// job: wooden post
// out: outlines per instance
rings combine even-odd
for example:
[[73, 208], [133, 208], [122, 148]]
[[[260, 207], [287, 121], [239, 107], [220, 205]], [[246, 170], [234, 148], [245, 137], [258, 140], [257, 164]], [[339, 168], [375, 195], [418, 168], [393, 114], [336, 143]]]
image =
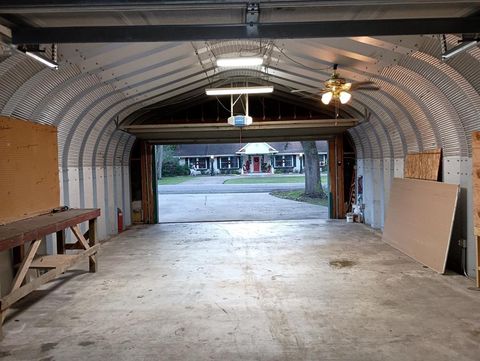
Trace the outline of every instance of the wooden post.
[[56, 232], [57, 251], [57, 254], [65, 254], [65, 230], [63, 230]]
[[344, 168], [344, 155], [343, 134], [336, 136], [335, 142], [336, 158], [336, 164], [337, 186], [337, 218], [341, 219], [345, 218], [345, 191]]
[[332, 207], [331, 216], [333, 219], [337, 218], [337, 201], [336, 203], [337, 194], [336, 168], [335, 145], [335, 140], [329, 140], [328, 144], [329, 146], [328, 158], [329, 158], [328, 162], [329, 174], [329, 188], [330, 196], [332, 199], [331, 203]]
[[[92, 247], [96, 245], [96, 238], [97, 218], [89, 220], [88, 242], [90, 247]], [[93, 273], [97, 272], [97, 261], [96, 254], [93, 254], [93, 255], [89, 257], [89, 271]]]
[[345, 194], [344, 196], [345, 188], [344, 182], [343, 145], [343, 135], [337, 135], [334, 140], [329, 140], [329, 177], [330, 191], [332, 198], [332, 203], [333, 207], [332, 214], [333, 218], [341, 219], [345, 217]]
[[156, 195], [153, 190], [156, 186], [153, 182], [153, 170], [152, 166], [153, 156], [153, 146], [145, 141], [141, 141], [141, 171], [142, 193], [142, 201], [143, 219], [144, 223], [149, 224], [155, 223], [155, 210], [154, 208], [156, 203], [154, 198]]

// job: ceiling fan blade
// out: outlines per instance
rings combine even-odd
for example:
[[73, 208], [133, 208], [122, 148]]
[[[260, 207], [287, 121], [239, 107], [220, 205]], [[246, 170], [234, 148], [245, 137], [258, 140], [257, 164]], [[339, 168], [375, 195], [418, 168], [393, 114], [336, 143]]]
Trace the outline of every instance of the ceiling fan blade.
[[375, 85], [376, 84], [372, 81], [360, 81], [362, 82], [357, 82], [351, 83], [351, 85], [350, 89], [354, 90], [359, 88], [363, 86], [371, 85]]
[[309, 94], [311, 95], [305, 94], [300, 94], [300, 96], [301, 98], [317, 100], [320, 98], [317, 94]]
[[301, 88], [291, 89], [290, 92], [293, 93], [305, 92], [308, 93], [317, 93], [319, 90], [319, 88], [312, 87], [310, 88]]
[[376, 86], [374, 87], [361, 87], [354, 90], [361, 91], [376, 91], [380, 90], [380, 87]]

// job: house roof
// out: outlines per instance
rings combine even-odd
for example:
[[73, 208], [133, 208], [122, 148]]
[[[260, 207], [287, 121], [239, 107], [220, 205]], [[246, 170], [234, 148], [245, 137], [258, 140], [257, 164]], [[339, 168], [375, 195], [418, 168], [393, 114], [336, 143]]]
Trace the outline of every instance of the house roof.
[[235, 153], [240, 154], [244, 154], [248, 155], [253, 154], [273, 154], [278, 153], [278, 151], [267, 143], [263, 142], [261, 143], [247, 143], [247, 144]]
[[[235, 143], [231, 143], [227, 144], [187, 144], [177, 145], [173, 156], [181, 157], [208, 156], [234, 155], [242, 149], [246, 147], [246, 145]], [[300, 142], [269, 142], [271, 143], [264, 143], [278, 151], [278, 154], [298, 154], [303, 152], [303, 148]], [[328, 148], [328, 141], [318, 141], [316, 142], [319, 153], [326, 153]], [[253, 142], [248, 144], [254, 144]], [[262, 143], [256, 143], [259, 144], [264, 144]]]

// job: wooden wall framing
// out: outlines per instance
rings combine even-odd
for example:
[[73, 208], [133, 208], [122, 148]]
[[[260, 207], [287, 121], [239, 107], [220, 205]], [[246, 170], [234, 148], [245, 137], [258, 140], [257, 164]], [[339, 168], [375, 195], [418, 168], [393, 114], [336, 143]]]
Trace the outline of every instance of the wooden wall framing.
[[329, 168], [329, 176], [330, 194], [331, 200], [330, 204], [332, 208], [331, 211], [331, 217], [335, 219], [340, 219], [345, 218], [345, 210], [344, 179], [344, 150], [343, 135], [338, 135], [333, 139], [329, 141], [329, 155], [328, 153], [329, 161], [328, 160]]
[[157, 185], [155, 167], [155, 156], [154, 145], [151, 144], [145, 141], [141, 141], [140, 145], [141, 149], [141, 172], [142, 194], [142, 202], [143, 222], [149, 224], [157, 223], [158, 219], [157, 214]]

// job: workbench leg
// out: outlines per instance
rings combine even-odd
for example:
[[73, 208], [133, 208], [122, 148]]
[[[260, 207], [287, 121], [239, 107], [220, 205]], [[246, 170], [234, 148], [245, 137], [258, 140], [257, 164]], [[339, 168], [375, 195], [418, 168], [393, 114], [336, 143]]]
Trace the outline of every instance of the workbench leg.
[[21, 287], [22, 284], [29, 269], [31, 263], [43, 239], [39, 239], [32, 242], [26, 256], [24, 258], [18, 270], [12, 283], [12, 287], [10, 293]]
[[0, 305], [0, 340], [4, 339], [3, 338], [3, 323], [5, 315], [5, 311], [2, 311], [1, 308], [1, 303]]
[[65, 254], [65, 230], [61, 230], [61, 231], [56, 232], [57, 253], [58, 254]]
[[[89, 220], [89, 240], [88, 238], [89, 246], [91, 247], [95, 246], [96, 242], [96, 237], [97, 219], [93, 219]], [[98, 271], [97, 270], [97, 258], [95, 253], [94, 255], [90, 256], [89, 259], [89, 271], [93, 273]]]
[[15, 247], [12, 249], [13, 263], [15, 265], [20, 264], [23, 260], [25, 256], [25, 246], [23, 243], [22, 245]]

